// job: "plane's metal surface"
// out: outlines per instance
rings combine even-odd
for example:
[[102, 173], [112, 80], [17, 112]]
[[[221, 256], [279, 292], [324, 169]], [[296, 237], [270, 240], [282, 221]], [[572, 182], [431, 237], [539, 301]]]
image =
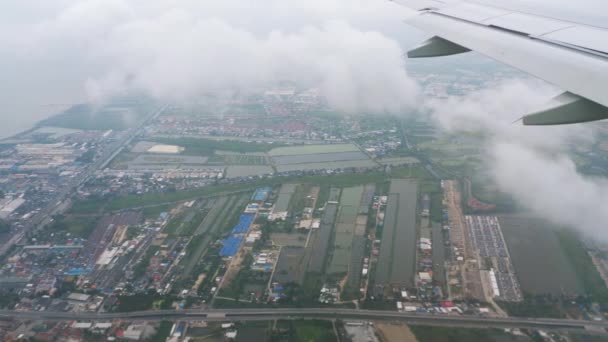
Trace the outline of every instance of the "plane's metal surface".
[[435, 57], [452, 55], [467, 52], [471, 50], [436, 36], [434, 36], [421, 44], [421, 45], [407, 52], [407, 56], [410, 58], [418, 58]]
[[[559, 110], [551, 106], [541, 117], [543, 124], [553, 124], [583, 122], [603, 118], [601, 107], [608, 107], [608, 91], [605, 86], [608, 81], [608, 29], [584, 25], [579, 23], [564, 21], [481, 4], [470, 1], [426, 1], [394, 0], [420, 12], [406, 21], [410, 24], [462, 47], [474, 50], [503, 63], [508, 64], [557, 86], [588, 101], [576, 101], [577, 105], [562, 106]], [[563, 117], [565, 110], [577, 110], [569, 120]], [[523, 123], [538, 122], [530, 118]], [[551, 114], [557, 116], [551, 120]]]
[[554, 105], [539, 112], [527, 115], [523, 117], [523, 121], [524, 125], [549, 125], [566, 124], [602, 120], [608, 118], [608, 108], [576, 95], [566, 92], [555, 98]]

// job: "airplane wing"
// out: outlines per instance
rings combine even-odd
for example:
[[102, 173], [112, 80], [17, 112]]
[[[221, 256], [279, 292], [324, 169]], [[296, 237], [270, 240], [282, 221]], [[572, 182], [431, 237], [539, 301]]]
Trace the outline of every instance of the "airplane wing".
[[608, 29], [531, 14], [493, 6], [469, 0], [391, 0], [415, 10], [417, 14], [405, 22], [432, 34], [433, 37], [408, 52], [408, 57], [415, 58], [443, 56], [467, 52], [473, 50], [501, 62], [512, 66], [562, 88], [565, 92], [555, 98], [545, 110], [524, 116], [523, 121], [524, 125], [548, 125], [584, 122], [604, 119], [608, 118]]

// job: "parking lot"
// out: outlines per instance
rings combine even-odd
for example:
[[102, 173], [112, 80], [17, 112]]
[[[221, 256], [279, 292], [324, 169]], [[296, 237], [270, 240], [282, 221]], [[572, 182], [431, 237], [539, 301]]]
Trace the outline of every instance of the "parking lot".
[[507, 247], [499, 223], [498, 218], [494, 216], [466, 216], [465, 219], [469, 230], [470, 238], [474, 248], [478, 251], [479, 255], [482, 260], [491, 260], [494, 270], [499, 291], [499, 299], [507, 301], [520, 301], [523, 299], [519, 283], [512, 265]]

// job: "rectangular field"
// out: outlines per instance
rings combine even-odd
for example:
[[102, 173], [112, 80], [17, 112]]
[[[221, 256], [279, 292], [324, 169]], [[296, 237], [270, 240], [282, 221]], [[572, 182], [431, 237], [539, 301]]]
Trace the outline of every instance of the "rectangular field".
[[307, 258], [306, 249], [301, 247], [283, 247], [281, 250], [272, 281], [284, 284], [293, 282], [302, 285], [306, 271], [306, 264]]
[[313, 154], [332, 153], [349, 152], [353, 152], [360, 151], [356, 145], [352, 144], [327, 144], [323, 145], [306, 145], [296, 146], [280, 147], [272, 149], [269, 153], [270, 156], [287, 156], [300, 155]]
[[304, 247], [306, 243], [307, 235], [298, 233], [285, 233], [278, 232], [270, 234], [270, 239], [274, 245], [279, 246]]
[[374, 294], [382, 294], [385, 288], [393, 286], [412, 287], [415, 269], [416, 241], [417, 185], [416, 181], [395, 179], [391, 181], [386, 211], [379, 258], [376, 270]]
[[296, 190], [297, 184], [283, 184], [280, 189], [278, 197], [275, 204], [274, 212], [283, 212], [287, 211], [289, 207], [289, 203], [293, 194], [294, 194]]
[[349, 268], [352, 245], [358, 211], [363, 192], [363, 185], [344, 189], [340, 201], [340, 205], [336, 222], [336, 226], [333, 249], [333, 253], [328, 271], [328, 273], [347, 273]]
[[301, 164], [310, 163], [316, 163], [329, 162], [342, 161], [365, 160], [370, 158], [367, 155], [359, 151], [353, 152], [326, 153], [318, 154], [294, 155], [274, 156], [272, 159], [276, 165], [281, 165]]
[[131, 160], [116, 163], [118, 168], [126, 166], [129, 169], [134, 170], [147, 169], [151, 170], [174, 169], [201, 169], [220, 168], [223, 166], [207, 165], [208, 158], [199, 156], [169, 155], [167, 154], [139, 154]]
[[583, 293], [583, 286], [577, 278], [577, 274], [561, 247], [560, 243], [555, 232], [547, 222], [537, 219], [513, 216], [500, 216], [499, 220], [517, 277], [524, 292], [539, 294], [551, 293], [556, 295], [563, 294]]
[[[333, 226], [338, 209], [338, 205], [333, 203], [328, 203], [325, 208], [325, 210], [321, 219], [321, 223], [312, 247], [312, 257], [308, 269], [311, 272], [322, 273], [324, 269]], [[330, 199], [339, 197], [339, 189], [332, 189]]]
[[356, 168], [371, 168], [379, 166], [375, 162], [370, 159], [363, 159], [361, 160], [337, 161], [332, 161], [316, 163], [317, 162], [311, 163], [294, 164], [284, 165], [277, 165], [276, 168], [278, 172], [302, 171], [311, 170], [337, 169]]
[[255, 176], [274, 173], [274, 170], [270, 166], [266, 165], [229, 165], [226, 170], [226, 178], [235, 178], [242, 177]]

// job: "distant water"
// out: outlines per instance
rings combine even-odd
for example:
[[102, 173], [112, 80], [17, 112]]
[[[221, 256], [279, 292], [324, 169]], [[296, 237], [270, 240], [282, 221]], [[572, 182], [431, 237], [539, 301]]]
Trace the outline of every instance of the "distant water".
[[16, 106], [12, 106], [10, 108], [5, 108], [0, 115], [0, 139], [8, 138], [17, 134], [33, 128], [38, 122], [68, 109], [71, 105], [36, 106], [23, 105]]

